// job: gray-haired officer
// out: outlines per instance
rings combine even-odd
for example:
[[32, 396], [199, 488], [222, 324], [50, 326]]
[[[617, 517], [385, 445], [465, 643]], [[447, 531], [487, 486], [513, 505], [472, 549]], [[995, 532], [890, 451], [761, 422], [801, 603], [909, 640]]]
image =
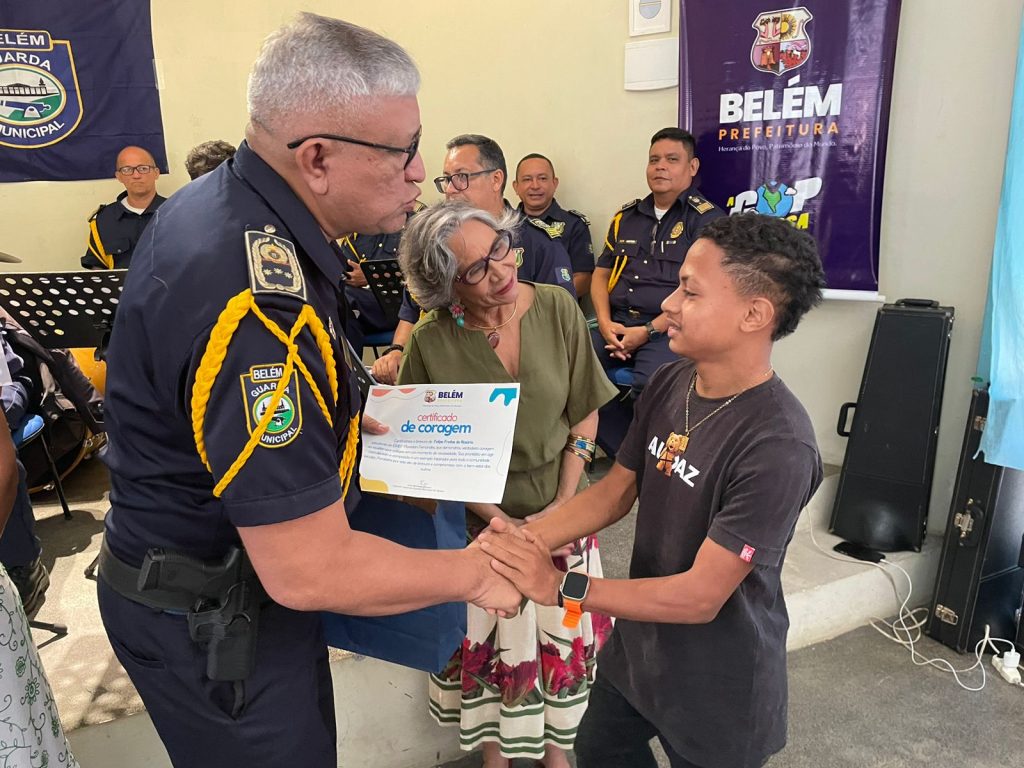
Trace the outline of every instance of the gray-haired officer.
[[[670, 127], [658, 131], [651, 139], [646, 175], [651, 194], [625, 204], [612, 220], [594, 272], [590, 293], [599, 327], [591, 331], [596, 349], [605, 371], [626, 366], [632, 369], [632, 394], [637, 396], [656, 369], [674, 359], [666, 336], [667, 320], [660, 305], [678, 284], [678, 270], [704, 225], [727, 214], [702, 195], [693, 182], [699, 168], [694, 136], [685, 130]], [[602, 409], [598, 440], [604, 450], [613, 456], [624, 437], [631, 418], [631, 403], [619, 400]]]
[[142, 234], [165, 199], [155, 191], [160, 172], [153, 155], [146, 149], [135, 146], [127, 146], [120, 151], [115, 162], [115, 178], [126, 188], [113, 203], [100, 205], [87, 221], [89, 226], [87, 250], [81, 259], [82, 267], [88, 269], [124, 269], [129, 267], [134, 249]]
[[578, 211], [561, 207], [555, 197], [559, 182], [550, 159], [540, 153], [531, 153], [524, 156], [517, 164], [513, 187], [521, 201], [518, 210], [530, 218], [539, 220], [554, 237], [560, 238], [569, 255], [572, 266], [574, 287], [578, 296], [582, 297], [589, 294], [591, 279], [595, 266], [595, 260], [588, 218]]
[[425, 171], [420, 155], [419, 73], [404, 49], [368, 30], [311, 13], [269, 36], [249, 76], [247, 137], [232, 160], [181, 189], [169, 200], [142, 239], [118, 309], [108, 359], [107, 395], [111, 500], [100, 557], [98, 595], [105, 629], [176, 766], [337, 766], [336, 729], [327, 651], [318, 610], [360, 615], [388, 615], [442, 602], [467, 600], [510, 614], [521, 598], [478, 551], [415, 551], [349, 528], [347, 514], [359, 497], [352, 480], [359, 433], [359, 402], [342, 335], [344, 259], [333, 241], [347, 232], [397, 232], [413, 209]]

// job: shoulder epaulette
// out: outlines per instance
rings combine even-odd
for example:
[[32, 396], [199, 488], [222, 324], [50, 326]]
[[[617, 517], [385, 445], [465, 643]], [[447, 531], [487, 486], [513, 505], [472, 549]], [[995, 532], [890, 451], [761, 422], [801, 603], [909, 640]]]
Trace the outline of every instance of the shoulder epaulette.
[[587, 216], [580, 212], [574, 209], [568, 209], [569, 213], [573, 214], [582, 220], [585, 225], [589, 227], [591, 223]]
[[637, 205], [641, 200], [638, 198], [628, 202], [621, 206], [620, 211], [624, 211]]
[[699, 213], [697, 214], [704, 214], [715, 209], [714, 204], [698, 195], [689, 195], [687, 199], [687, 204]]
[[244, 235], [250, 288], [254, 296], [265, 294], [283, 295], [298, 299], [304, 303], [308, 301], [304, 277], [298, 259], [294, 243], [267, 230], [273, 230], [273, 225], [267, 225], [264, 231], [254, 230], [246, 231]]
[[528, 219], [529, 223], [546, 233], [550, 239], [555, 239], [561, 237], [565, 228], [565, 222], [557, 221], [550, 224], [538, 218], [530, 217]]
[[92, 221], [96, 218], [100, 211], [102, 211], [106, 206], [106, 204], [100, 204], [96, 210], [88, 217], [87, 221]]

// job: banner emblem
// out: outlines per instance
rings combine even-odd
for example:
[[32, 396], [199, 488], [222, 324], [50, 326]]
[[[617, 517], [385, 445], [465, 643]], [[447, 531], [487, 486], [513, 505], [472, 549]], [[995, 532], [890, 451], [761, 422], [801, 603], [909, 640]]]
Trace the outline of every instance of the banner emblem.
[[22, 150], [36, 149], [58, 143], [73, 133], [81, 121], [83, 110], [70, 42], [66, 40], [53, 40], [47, 31], [1, 29], [0, 34], [0, 145]]
[[806, 24], [813, 19], [813, 15], [804, 7], [761, 12], [750, 26], [756, 31], [755, 40], [751, 49], [751, 63], [755, 69], [780, 76], [803, 65], [809, 57], [811, 49], [811, 42], [806, 30]]

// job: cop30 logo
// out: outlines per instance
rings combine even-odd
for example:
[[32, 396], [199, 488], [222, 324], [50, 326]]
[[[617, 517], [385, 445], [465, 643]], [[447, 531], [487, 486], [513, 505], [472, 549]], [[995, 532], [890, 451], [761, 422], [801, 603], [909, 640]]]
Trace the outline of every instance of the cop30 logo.
[[25, 150], [49, 146], [66, 138], [79, 126], [83, 111], [70, 41], [54, 40], [47, 31], [0, 29], [0, 145]]

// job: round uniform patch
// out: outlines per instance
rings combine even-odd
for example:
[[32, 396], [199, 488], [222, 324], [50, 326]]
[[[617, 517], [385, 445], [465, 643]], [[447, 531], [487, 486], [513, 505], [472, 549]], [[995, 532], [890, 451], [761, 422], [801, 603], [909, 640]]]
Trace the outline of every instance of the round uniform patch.
[[[266, 430], [267, 434], [274, 435], [284, 432], [292, 425], [296, 417], [295, 407], [289, 396], [285, 395], [280, 400]], [[258, 398], [253, 407], [253, 419], [257, 424], [262, 419], [273, 398], [273, 392], [268, 392]]]
[[683, 222], [677, 222], [674, 226], [670, 233], [670, 238], [675, 239], [682, 235], [684, 230], [684, 226]]

